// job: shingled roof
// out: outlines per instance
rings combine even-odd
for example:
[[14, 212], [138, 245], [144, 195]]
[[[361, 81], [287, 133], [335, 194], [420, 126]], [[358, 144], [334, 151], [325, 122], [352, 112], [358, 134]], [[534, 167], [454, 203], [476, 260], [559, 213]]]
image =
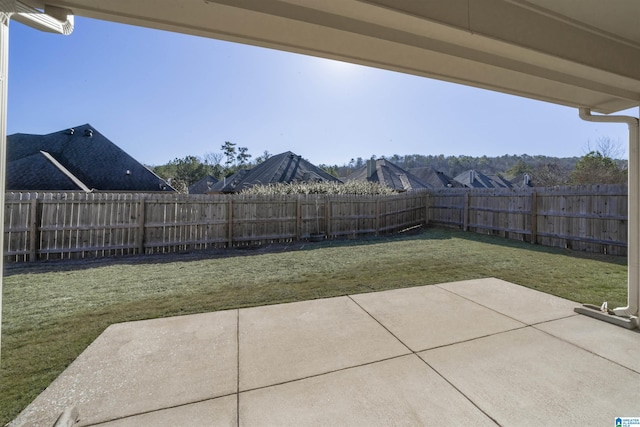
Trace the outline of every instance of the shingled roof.
[[368, 160], [366, 164], [356, 170], [345, 179], [348, 180], [355, 180], [377, 182], [397, 191], [406, 191], [433, 188], [425, 183], [416, 176], [389, 161], [385, 159], [379, 159], [377, 160]]
[[207, 175], [195, 183], [188, 187], [189, 194], [206, 194], [212, 191], [212, 186], [218, 182], [216, 178], [210, 175]]
[[299, 156], [290, 151], [288, 151], [269, 158], [251, 169], [242, 170], [231, 176], [219, 181], [212, 186], [212, 191], [223, 193], [233, 193], [238, 192], [256, 185], [266, 185], [280, 183], [305, 182], [340, 182], [340, 180], [331, 175]]
[[422, 167], [410, 169], [410, 172], [419, 178], [423, 182], [433, 188], [459, 188], [464, 186], [444, 173], [432, 167]]
[[174, 190], [166, 182], [145, 167], [88, 124], [45, 135], [14, 134], [7, 137], [7, 190], [34, 190], [57, 191], [79, 190], [90, 191], [94, 190], [105, 191], [134, 191], [149, 192]]
[[511, 188], [512, 186], [511, 182], [498, 175], [486, 175], [475, 170], [468, 170], [456, 176], [454, 179], [466, 187], [473, 188]]

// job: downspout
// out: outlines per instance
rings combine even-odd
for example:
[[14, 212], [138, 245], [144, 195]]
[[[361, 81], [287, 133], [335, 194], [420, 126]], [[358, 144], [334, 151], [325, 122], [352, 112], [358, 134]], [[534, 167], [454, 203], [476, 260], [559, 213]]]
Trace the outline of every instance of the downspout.
[[579, 117], [584, 120], [593, 122], [626, 123], [629, 129], [628, 193], [628, 302], [626, 307], [615, 308], [611, 311], [616, 316], [630, 317], [632, 327], [638, 327], [638, 319], [640, 303], [640, 138], [639, 119], [631, 116], [618, 116], [592, 115], [589, 108], [579, 108]]
[[[74, 23], [71, 11], [55, 7], [45, 6], [44, 13], [34, 8], [23, 4], [16, 0], [0, 0], [0, 228], [0, 276], [0, 326], [2, 322], [3, 265], [4, 261], [4, 215], [6, 179], [6, 167], [7, 163], [6, 152], [6, 132], [8, 79], [9, 35], [9, 19], [14, 19], [24, 24], [40, 30], [67, 35], [73, 31]], [[1, 329], [0, 331], [0, 349], [1, 345]]]

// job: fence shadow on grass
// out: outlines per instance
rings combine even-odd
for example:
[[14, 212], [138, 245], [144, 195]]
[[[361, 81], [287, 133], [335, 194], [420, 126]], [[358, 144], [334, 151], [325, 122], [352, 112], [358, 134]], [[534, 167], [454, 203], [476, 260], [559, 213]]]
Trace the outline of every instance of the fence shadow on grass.
[[419, 226], [398, 233], [375, 236], [369, 236], [357, 238], [328, 239], [317, 242], [307, 240], [251, 246], [197, 250], [186, 252], [116, 256], [111, 257], [38, 261], [31, 263], [4, 263], [4, 277], [28, 273], [33, 274], [55, 272], [88, 270], [89, 269], [117, 265], [139, 265], [162, 264], [182, 262], [186, 263], [210, 259], [219, 259], [283, 253], [295, 251], [312, 251], [324, 248], [352, 246], [364, 246], [381, 244], [389, 242], [420, 240], [438, 240], [451, 239], [454, 235], [451, 230]]
[[544, 246], [488, 234], [483, 234], [475, 232], [467, 232], [460, 230], [450, 229], [449, 234], [450, 238], [457, 238], [470, 241], [511, 248], [568, 257], [572, 258], [596, 260], [617, 265], [627, 265], [627, 257], [625, 256], [602, 254], [548, 246]]
[[415, 227], [404, 232], [379, 236], [361, 237], [357, 239], [329, 239], [317, 242], [305, 240], [283, 243], [216, 249], [210, 249], [158, 254], [131, 255], [100, 258], [91, 258], [64, 260], [41, 261], [30, 263], [5, 264], [4, 277], [28, 273], [32, 274], [69, 271], [77, 271], [116, 265], [140, 265], [195, 262], [210, 259], [219, 259], [283, 253], [295, 251], [312, 251], [325, 248], [352, 246], [360, 247], [395, 242], [459, 239], [504, 247], [583, 259], [592, 259], [619, 265], [626, 265], [626, 257], [591, 253], [559, 248], [542, 246], [502, 237], [463, 231], [455, 229], [435, 227]]

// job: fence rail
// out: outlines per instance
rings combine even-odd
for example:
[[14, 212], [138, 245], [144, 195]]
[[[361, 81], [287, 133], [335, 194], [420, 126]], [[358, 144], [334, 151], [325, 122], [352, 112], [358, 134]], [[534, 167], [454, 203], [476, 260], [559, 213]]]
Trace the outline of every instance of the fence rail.
[[424, 192], [385, 197], [361, 196], [234, 196], [216, 195], [184, 196], [179, 195], [98, 193], [91, 194], [70, 192], [66, 193], [9, 193], [6, 198], [5, 213], [5, 260], [12, 262], [174, 252], [213, 248], [247, 246], [301, 240], [320, 234], [330, 238], [390, 233], [425, 223], [427, 219], [426, 202], [427, 196]]
[[623, 185], [597, 185], [593, 186], [524, 189], [447, 189], [388, 196], [328, 196], [320, 195], [260, 196], [193, 195], [116, 193], [10, 193], [6, 195], [5, 216], [5, 259], [10, 262], [173, 252], [226, 247], [249, 246], [306, 239], [319, 233], [329, 238], [348, 238], [389, 233], [428, 223], [552, 246], [619, 255], [627, 255], [627, 187]]
[[461, 228], [468, 231], [492, 234], [547, 246], [563, 247], [583, 251], [622, 255], [627, 254], [627, 185], [593, 185], [589, 186], [522, 189], [450, 189], [430, 191], [429, 199], [429, 220], [431, 224]]

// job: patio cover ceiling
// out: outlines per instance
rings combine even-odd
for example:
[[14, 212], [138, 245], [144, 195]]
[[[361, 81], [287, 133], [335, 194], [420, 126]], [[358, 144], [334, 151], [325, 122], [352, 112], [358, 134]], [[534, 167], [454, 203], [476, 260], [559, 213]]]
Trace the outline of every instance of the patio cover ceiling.
[[585, 107], [601, 113], [609, 113], [640, 105], [640, 1], [634, 0], [298, 0], [49, 0], [21, 0], [26, 4], [47, 10], [45, 5], [69, 9], [73, 15], [184, 33], [329, 58], [469, 85], [575, 107]]

